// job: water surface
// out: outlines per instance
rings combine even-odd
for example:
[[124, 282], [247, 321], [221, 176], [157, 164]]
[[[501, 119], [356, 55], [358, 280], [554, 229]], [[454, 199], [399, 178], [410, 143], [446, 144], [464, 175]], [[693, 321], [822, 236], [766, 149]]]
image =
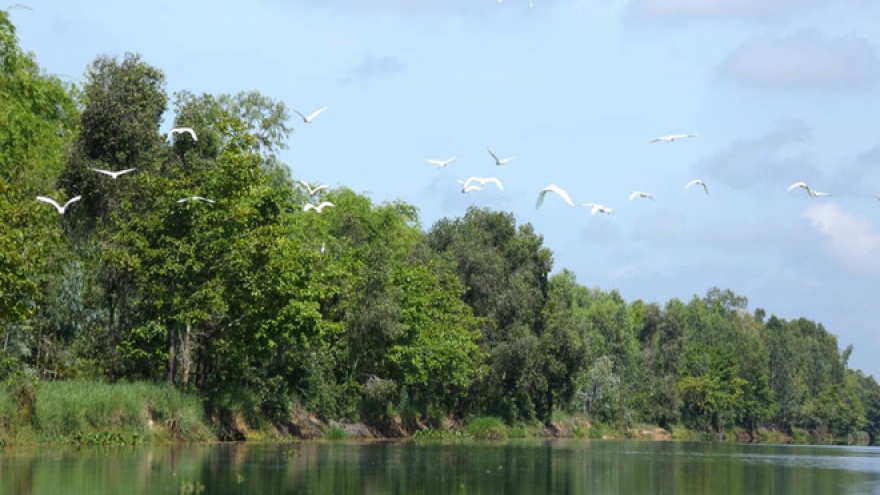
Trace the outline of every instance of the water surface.
[[286, 444], [241, 444], [71, 448], [67, 447], [11, 448], [0, 450], [0, 494], [30, 495], [67, 494], [316, 494], [629, 494], [674, 495], [707, 494], [880, 494], [880, 450], [869, 447], [836, 447], [728, 444], [686, 442], [545, 440], [451, 445], [417, 444], [410, 442], [302, 442]]

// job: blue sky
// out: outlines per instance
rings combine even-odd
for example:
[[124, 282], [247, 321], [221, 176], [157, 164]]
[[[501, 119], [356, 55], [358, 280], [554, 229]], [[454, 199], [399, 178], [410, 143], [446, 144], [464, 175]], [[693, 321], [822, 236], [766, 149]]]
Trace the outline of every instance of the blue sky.
[[[79, 79], [97, 55], [136, 52], [166, 73], [168, 92], [223, 93], [257, 90], [307, 114], [325, 105], [329, 109], [308, 125], [295, 121], [289, 149], [281, 154], [296, 179], [346, 186], [380, 201], [400, 199], [419, 207], [425, 228], [440, 218], [460, 216], [472, 204], [513, 212], [520, 223], [531, 222], [554, 253], [555, 269], [570, 268], [583, 285], [618, 291], [628, 300], [656, 301], [704, 295], [710, 287], [730, 288], [773, 315], [816, 319], [838, 337], [841, 348], [854, 344], [850, 365], [880, 377], [880, 305], [875, 290], [880, 282], [880, 164], [880, 33], [876, 28], [880, 5], [876, 0], [531, 0], [446, 0], [78, 1], [28, 0], [31, 10], [12, 10], [22, 43], [47, 71]], [[588, 208], [571, 208], [552, 196], [536, 211], [537, 192], [550, 183], [564, 187], [576, 202], [598, 202], [614, 208], [616, 215], [590, 215]], [[474, 175], [499, 177], [506, 189], [462, 195], [457, 181]], [[797, 180], [834, 195], [813, 200], [802, 190], [785, 192]], [[676, 133], [697, 133], [698, 138], [649, 145], [649, 138]], [[495, 166], [485, 148], [516, 158], [502, 167]], [[442, 170], [425, 162], [459, 154], [463, 156]], [[710, 194], [683, 186], [696, 177], [708, 183]], [[656, 200], [627, 200], [633, 190], [650, 191]], [[169, 112], [163, 130], [174, 120]]]

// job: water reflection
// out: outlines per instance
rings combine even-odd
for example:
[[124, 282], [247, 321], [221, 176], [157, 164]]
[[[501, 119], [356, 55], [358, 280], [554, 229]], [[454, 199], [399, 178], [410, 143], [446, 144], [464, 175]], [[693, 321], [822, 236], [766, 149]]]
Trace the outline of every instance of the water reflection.
[[880, 451], [870, 448], [781, 446], [672, 442], [596, 441], [525, 441], [496, 444], [418, 445], [410, 442], [253, 444], [149, 446], [121, 448], [69, 448], [7, 449], [0, 451], [0, 493], [27, 495], [60, 494], [237, 494], [248, 493], [271, 494], [559, 494], [880, 494]]

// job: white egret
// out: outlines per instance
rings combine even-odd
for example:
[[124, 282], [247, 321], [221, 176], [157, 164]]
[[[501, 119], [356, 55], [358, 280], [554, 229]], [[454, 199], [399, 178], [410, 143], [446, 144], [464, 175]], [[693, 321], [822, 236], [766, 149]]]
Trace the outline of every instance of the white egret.
[[177, 200], [177, 203], [182, 203], [192, 201], [201, 201], [211, 203], [215, 203], [216, 201], [204, 197], [198, 196], [190, 196], [192, 197], [187, 197]]
[[115, 179], [116, 179], [121, 175], [135, 171], [137, 169], [132, 168], [115, 172], [96, 168], [91, 168], [96, 172], [107, 175]]
[[498, 157], [490, 148], [487, 148], [487, 149], [489, 153], [493, 158], [497, 167], [505, 164], [513, 160], [516, 157], [511, 157], [500, 159]]
[[813, 198], [829, 196], [831, 195], [830, 193], [815, 191], [808, 185], [804, 181], [794, 183], [788, 187], [787, 191], [791, 191], [798, 188], [804, 189], [808, 194], [809, 196]]
[[646, 192], [638, 191], [634, 191], [629, 197], [630, 201], [636, 198], [643, 198], [650, 199], [654, 200], [652, 194]]
[[709, 193], [707, 184], [703, 181], [699, 179], [696, 179], [691, 181], [686, 184], [685, 189], [687, 189], [691, 187], [691, 186], [698, 185], [702, 186], [706, 194], [708, 195]]
[[548, 192], [552, 192], [561, 197], [568, 205], [573, 207], [574, 204], [567, 192], [563, 189], [557, 185], [551, 184], [542, 189], [540, 192], [536, 202], [536, 210], [542, 205], [545, 196]]
[[591, 215], [595, 215], [597, 213], [609, 214], [613, 214], [613, 209], [597, 203], [587, 202], [589, 203], [582, 203], [577, 206], [586, 206], [591, 208]]
[[304, 180], [300, 180], [300, 184], [302, 184], [307, 190], [310, 196], [311, 196], [322, 190], [326, 190], [329, 186], [325, 184], [318, 185], [313, 187]]
[[469, 178], [465, 181], [459, 181], [463, 189], [474, 184], [474, 183], [478, 183], [480, 188], [484, 187], [486, 183], [494, 183], [498, 187], [500, 191], [504, 191], [503, 186], [499, 179], [492, 177], [487, 177], [483, 178], [474, 176]]
[[662, 136], [648, 140], [649, 143], [661, 142], [673, 142], [679, 139], [689, 138], [693, 137], [697, 137], [697, 134], [676, 134], [672, 135]]
[[192, 137], [193, 141], [198, 141], [197, 136], [195, 130], [190, 127], [176, 127], [171, 129], [170, 134], [178, 134], [187, 133]]
[[304, 212], [311, 210], [314, 210], [320, 214], [325, 207], [335, 207], [334, 203], [327, 201], [323, 201], [317, 205], [311, 204], [313, 203], [308, 203], [304, 204], [303, 209]]
[[327, 108], [326, 105], [307, 116], [295, 109], [293, 111], [301, 117], [304, 123], [311, 123], [313, 119], [317, 117], [320, 114], [324, 112]]
[[70, 199], [62, 206], [54, 200], [50, 198], [42, 196], [37, 196], [36, 200], [47, 203], [51, 204], [55, 207], [59, 214], [64, 214], [68, 206], [73, 203], [81, 200], [82, 196], [80, 195]]
[[445, 167], [463, 155], [458, 154], [445, 160], [433, 159], [428, 159], [427, 162], [431, 164], [436, 165], [440, 168], [444, 168]]

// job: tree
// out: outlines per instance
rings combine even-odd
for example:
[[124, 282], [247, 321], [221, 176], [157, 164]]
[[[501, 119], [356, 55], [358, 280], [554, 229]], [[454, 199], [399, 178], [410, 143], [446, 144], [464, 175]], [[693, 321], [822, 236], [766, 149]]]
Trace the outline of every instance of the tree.
[[706, 430], [710, 429], [720, 434], [723, 433], [725, 424], [732, 422], [741, 406], [743, 387], [746, 382], [738, 376], [738, 367], [732, 354], [720, 347], [695, 344], [689, 346], [685, 354], [684, 369], [677, 386], [684, 402], [684, 410], [683, 419], [691, 426]]
[[486, 413], [500, 415], [510, 420], [531, 418], [538, 415], [547, 421], [553, 405], [553, 387], [568, 385], [552, 383], [551, 375], [557, 372], [544, 366], [544, 352], [554, 352], [554, 346], [540, 346], [541, 337], [547, 329], [548, 273], [552, 266], [552, 257], [530, 225], [517, 226], [512, 215], [474, 208], [470, 208], [463, 218], [454, 220], [444, 219], [437, 222], [427, 234], [428, 245], [452, 264], [467, 288], [462, 299], [472, 308], [475, 316], [482, 319], [482, 347], [489, 356], [490, 369], [484, 380], [477, 385], [479, 391], [474, 395], [480, 398], [477, 408]]
[[44, 74], [33, 56], [20, 48], [15, 30], [6, 11], [0, 11], [0, 133], [0, 221], [5, 231], [0, 238], [0, 326], [4, 330], [0, 334], [0, 361], [5, 354], [14, 359], [28, 357], [33, 365], [35, 345], [39, 340], [35, 334], [38, 322], [33, 321], [46, 297], [44, 288], [58, 266], [62, 266], [66, 252], [62, 240], [62, 222], [54, 210], [34, 208], [33, 199], [36, 194], [50, 194], [61, 165], [60, 156], [69, 139], [76, 131], [77, 109], [70, 88], [62, 84], [58, 78]]

